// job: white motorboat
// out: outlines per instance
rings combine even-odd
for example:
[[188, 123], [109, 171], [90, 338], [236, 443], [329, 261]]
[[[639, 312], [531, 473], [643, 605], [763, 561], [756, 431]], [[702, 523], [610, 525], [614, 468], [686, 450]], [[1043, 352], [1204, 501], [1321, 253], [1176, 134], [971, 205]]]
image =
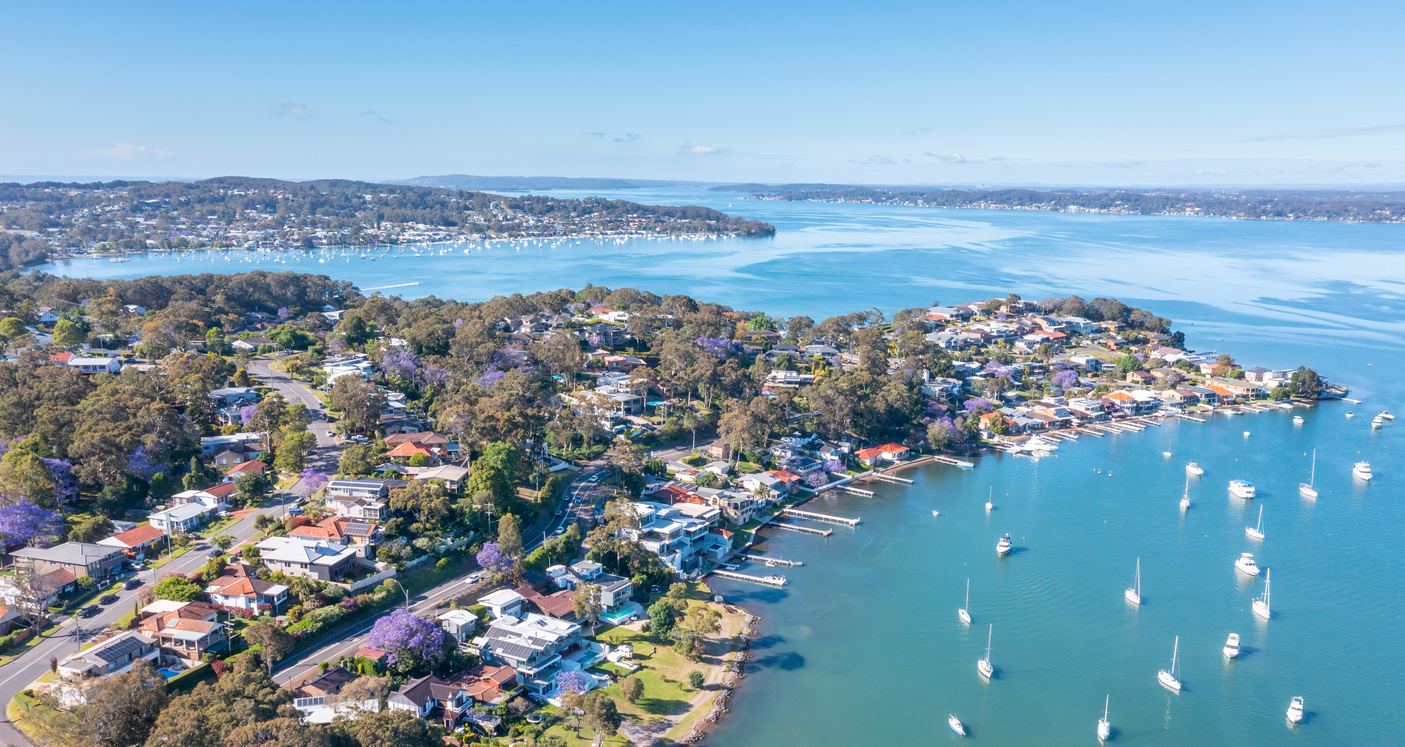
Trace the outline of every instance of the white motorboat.
[[1349, 411], [1344, 415], [1349, 419], [1354, 417], [1354, 413], [1350, 411]]
[[1246, 480], [1232, 480], [1229, 484], [1229, 491], [1236, 496], [1241, 498], [1248, 499], [1254, 498], [1256, 494], [1256, 490], [1253, 484]]
[[1223, 649], [1224, 656], [1231, 659], [1236, 658], [1240, 652], [1240, 636], [1236, 633], [1230, 633]]
[[1315, 499], [1319, 496], [1315, 488], [1315, 448], [1312, 457], [1312, 464], [1309, 483], [1304, 484], [1300, 484], [1299, 489], [1300, 493], [1303, 497]]
[[1244, 437], [1247, 438], [1251, 435], [1251, 431], [1244, 431], [1243, 434]]
[[1010, 554], [1012, 547], [1012, 543], [1009, 535], [1007, 534], [1001, 537], [997, 544], [997, 554], [1002, 556]]
[[1204, 476], [1204, 470], [1195, 462], [1189, 462], [1185, 468], [1187, 473], [1197, 476]]
[[969, 625], [971, 622], [971, 617], [968, 610], [969, 608], [969, 594], [970, 582], [968, 577], [966, 597], [965, 606], [964, 606], [958, 610], [958, 617], [965, 623]]
[[1387, 411], [1383, 411], [1376, 417], [1385, 420], [1393, 420], [1394, 416]]
[[1234, 565], [1236, 569], [1248, 575], [1258, 577], [1260, 570], [1254, 560], [1252, 553], [1242, 553], [1239, 559], [1235, 561]]
[[1258, 523], [1256, 527], [1246, 527], [1245, 530], [1246, 535], [1252, 538], [1260, 540], [1264, 540], [1264, 534], [1262, 528], [1262, 523], [1263, 507], [1261, 505]]
[[979, 659], [977, 665], [978, 671], [983, 678], [990, 679], [993, 675], [993, 666], [990, 659], [991, 641], [993, 634], [993, 624], [991, 624], [988, 634], [988, 640], [987, 651], [985, 657]]
[[1293, 416], [1293, 422], [1295, 425], [1299, 425], [1303, 424], [1304, 420], [1301, 416]]
[[1168, 451], [1163, 451], [1163, 457], [1168, 458], [1172, 457], [1172, 453]]
[[1363, 461], [1355, 464], [1352, 471], [1353, 476], [1364, 481], [1370, 481], [1373, 476], [1369, 462]]
[[1377, 416], [1372, 420], [1371, 425], [1373, 429], [1381, 429], [1384, 421], [1381, 417]]
[[1127, 601], [1135, 605], [1141, 605], [1140, 574], [1139, 557], [1136, 563], [1136, 568], [1133, 585], [1125, 590], [1124, 596]]
[[1265, 589], [1263, 595], [1259, 598], [1254, 600], [1252, 606], [1252, 610], [1254, 614], [1266, 620], [1270, 619], [1271, 613], [1269, 597], [1270, 591], [1270, 584], [1271, 568], [1266, 572]]
[[1303, 698], [1295, 696], [1291, 700], [1290, 705], [1287, 711], [1287, 719], [1289, 723], [1295, 725], [1301, 723], [1303, 716]]
[[938, 510], [933, 510], [931, 514], [935, 517], [940, 516], [940, 514]]
[[960, 736], [966, 736], [966, 732], [962, 723], [958, 718], [953, 715], [949, 715], [948, 723], [951, 730]]
[[1159, 670], [1158, 675], [1158, 681], [1165, 687], [1177, 693], [1181, 690], [1182, 684], [1176, 673], [1176, 669], [1178, 652], [1178, 635], [1173, 650], [1173, 656], [1171, 666], [1169, 670]]
[[1191, 506], [1191, 502], [1188, 496], [1188, 488], [1189, 476], [1187, 476], [1182, 498], [1179, 503], [1181, 511], [1185, 511]]
[[1110, 702], [1110, 694], [1105, 698], [1105, 712], [1103, 718], [1099, 720], [1097, 728], [1098, 737], [1100, 741], [1106, 741], [1110, 735], [1110, 723], [1108, 719], [1108, 709]]

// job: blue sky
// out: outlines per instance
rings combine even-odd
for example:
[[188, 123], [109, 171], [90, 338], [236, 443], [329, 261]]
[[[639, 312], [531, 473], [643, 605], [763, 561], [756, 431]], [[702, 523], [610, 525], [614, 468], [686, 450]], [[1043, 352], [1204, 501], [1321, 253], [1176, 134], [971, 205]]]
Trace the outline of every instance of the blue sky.
[[0, 109], [0, 174], [401, 178], [430, 174], [603, 176], [658, 179], [963, 184], [1349, 184], [1405, 182], [1405, 56], [1403, 3], [937, 3], [309, 3], [125, 3], [12, 3], [5, 11], [5, 106]]

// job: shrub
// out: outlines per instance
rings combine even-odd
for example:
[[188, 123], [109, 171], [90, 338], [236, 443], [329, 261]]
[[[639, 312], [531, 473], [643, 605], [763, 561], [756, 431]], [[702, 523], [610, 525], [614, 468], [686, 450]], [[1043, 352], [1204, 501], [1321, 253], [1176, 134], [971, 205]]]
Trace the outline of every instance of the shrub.
[[15, 642], [14, 637], [10, 635], [0, 637], [0, 653], [3, 653], [12, 648]]
[[689, 685], [694, 689], [700, 689], [704, 683], [704, 676], [702, 672], [697, 670], [694, 670], [689, 673], [688, 678]]

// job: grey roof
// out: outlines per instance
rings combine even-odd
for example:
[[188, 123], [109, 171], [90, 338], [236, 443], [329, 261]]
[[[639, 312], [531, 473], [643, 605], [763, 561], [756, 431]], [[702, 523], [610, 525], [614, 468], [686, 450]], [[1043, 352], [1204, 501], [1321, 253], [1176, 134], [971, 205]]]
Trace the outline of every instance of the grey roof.
[[210, 512], [212, 509], [199, 502], [192, 502], [180, 505], [152, 515], [148, 518], [158, 518], [180, 522], [185, 521]]
[[139, 652], [143, 647], [152, 645], [154, 641], [140, 634], [136, 634], [115, 640], [109, 645], [101, 644], [83, 653], [84, 658], [95, 656], [107, 662], [114, 662], [124, 659], [127, 654]]
[[26, 547], [11, 553], [14, 557], [58, 563], [86, 566], [90, 563], [120, 553], [120, 549], [97, 544], [77, 542], [67, 542], [51, 548]]
[[603, 589], [607, 591], [615, 591], [631, 583], [629, 579], [619, 576], [611, 574], [601, 574], [595, 578], [595, 582]]

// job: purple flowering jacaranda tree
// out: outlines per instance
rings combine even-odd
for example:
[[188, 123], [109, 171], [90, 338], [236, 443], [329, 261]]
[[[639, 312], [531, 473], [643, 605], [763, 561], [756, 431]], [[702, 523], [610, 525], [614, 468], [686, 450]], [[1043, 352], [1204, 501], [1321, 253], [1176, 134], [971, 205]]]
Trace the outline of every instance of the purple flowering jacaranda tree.
[[403, 609], [397, 609], [377, 620], [368, 637], [367, 643], [370, 647], [385, 652], [387, 664], [402, 672], [434, 668], [444, 660], [444, 631], [431, 620], [416, 615]]
[[501, 553], [499, 544], [494, 542], [485, 542], [482, 548], [475, 557], [480, 567], [495, 573], [502, 573], [511, 570], [515, 564], [512, 558]]
[[3, 541], [6, 550], [39, 544], [46, 544], [56, 541], [63, 535], [64, 521], [59, 513], [43, 509], [28, 500], [22, 500], [11, 505], [0, 507], [0, 541]]

